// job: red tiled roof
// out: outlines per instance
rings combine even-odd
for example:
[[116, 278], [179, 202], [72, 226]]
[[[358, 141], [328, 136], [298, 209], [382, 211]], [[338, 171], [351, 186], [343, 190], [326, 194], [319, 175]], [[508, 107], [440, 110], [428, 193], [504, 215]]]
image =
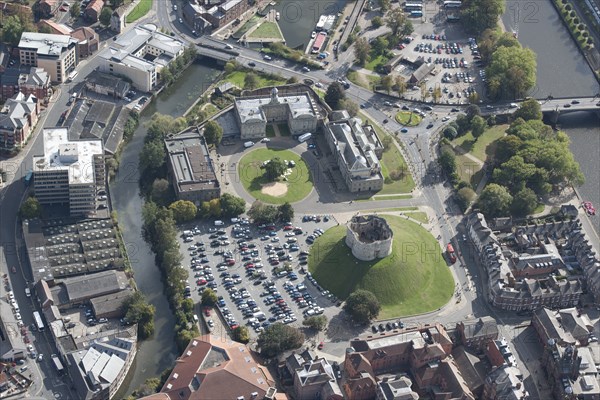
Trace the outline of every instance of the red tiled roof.
[[104, 5], [104, 1], [102, 0], [92, 0], [88, 5], [86, 8], [86, 10], [90, 10], [92, 9], [96, 11], [99, 14], [101, 10]]

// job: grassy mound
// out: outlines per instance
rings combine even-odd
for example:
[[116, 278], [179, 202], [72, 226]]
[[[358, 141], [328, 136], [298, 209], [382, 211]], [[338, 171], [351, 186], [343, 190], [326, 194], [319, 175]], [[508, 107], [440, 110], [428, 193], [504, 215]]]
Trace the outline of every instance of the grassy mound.
[[439, 245], [431, 234], [415, 223], [395, 216], [384, 216], [394, 233], [393, 252], [389, 257], [368, 262], [360, 261], [353, 256], [350, 249], [345, 243], [346, 226], [338, 226], [330, 229], [315, 241], [309, 260], [309, 270], [321, 286], [329, 290], [343, 300], [356, 289], [365, 289], [374, 293], [382, 304], [382, 311], [379, 318], [387, 318], [410, 315], [436, 310], [450, 300], [454, 289], [454, 280], [445, 262]]

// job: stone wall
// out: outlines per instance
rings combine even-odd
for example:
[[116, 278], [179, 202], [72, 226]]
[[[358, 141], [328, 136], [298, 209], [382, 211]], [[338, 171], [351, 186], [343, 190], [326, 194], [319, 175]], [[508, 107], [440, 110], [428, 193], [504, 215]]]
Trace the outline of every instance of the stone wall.
[[392, 250], [393, 233], [387, 222], [383, 218], [373, 215], [367, 215], [365, 216], [354, 216], [347, 225], [346, 243], [352, 250], [353, 255], [358, 259], [364, 261], [370, 261], [379, 258], [383, 258], [391, 254]]

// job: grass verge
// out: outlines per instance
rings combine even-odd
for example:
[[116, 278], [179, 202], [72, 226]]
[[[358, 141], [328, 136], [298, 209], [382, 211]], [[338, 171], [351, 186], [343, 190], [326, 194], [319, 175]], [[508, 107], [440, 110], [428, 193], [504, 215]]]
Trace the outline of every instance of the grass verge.
[[475, 139], [472, 135], [470, 131], [466, 134], [455, 139], [451, 143], [455, 146], [459, 146], [465, 151], [470, 153], [483, 162], [485, 162], [488, 156], [493, 155], [496, 146], [495, 142], [504, 136], [508, 125], [504, 124], [502, 125], [493, 126], [485, 130], [485, 131], [479, 138]]
[[404, 126], [416, 126], [420, 124], [422, 120], [421, 116], [415, 113], [408, 111], [401, 111], [396, 114], [395, 118], [398, 123]]
[[278, 27], [276, 23], [267, 21], [268, 22], [264, 22], [249, 35], [250, 38], [256, 38], [277, 39], [283, 39], [281, 35]]
[[152, 6], [152, 0], [140, 0], [140, 2], [133, 8], [131, 12], [127, 15], [126, 20], [127, 23], [132, 23], [144, 16], [149, 12]]

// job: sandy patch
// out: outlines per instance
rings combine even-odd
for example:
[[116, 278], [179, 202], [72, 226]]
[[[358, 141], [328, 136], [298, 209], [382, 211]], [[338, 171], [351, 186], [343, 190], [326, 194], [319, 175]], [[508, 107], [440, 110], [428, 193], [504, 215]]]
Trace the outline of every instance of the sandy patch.
[[269, 196], [278, 197], [284, 196], [287, 192], [288, 188], [287, 189], [287, 184], [279, 182], [274, 182], [272, 183], [265, 184], [262, 186], [261, 193], [262, 193]]

